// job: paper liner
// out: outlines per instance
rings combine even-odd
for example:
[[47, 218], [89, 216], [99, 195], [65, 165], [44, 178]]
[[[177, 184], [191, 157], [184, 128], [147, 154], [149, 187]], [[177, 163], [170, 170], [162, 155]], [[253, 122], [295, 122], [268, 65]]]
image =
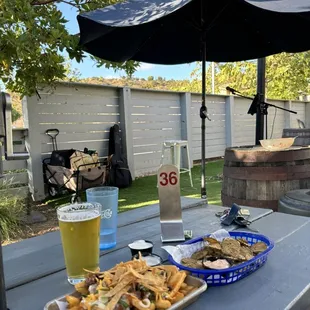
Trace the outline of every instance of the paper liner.
[[[182, 258], [189, 258], [194, 253], [204, 248], [209, 242], [200, 241], [192, 244], [186, 244], [175, 246], [163, 246], [162, 248], [167, 251], [178, 264], [182, 264], [181, 263]], [[209, 277], [205, 274], [207, 283], [209, 278], [213, 281], [215, 280], [219, 280], [219, 282], [227, 284], [233, 281], [235, 281], [242, 275], [237, 275], [233, 277], [233, 275], [231, 272], [226, 275], [225, 279], [223, 279], [223, 275], [217, 274], [210, 275]], [[221, 242], [223, 239], [231, 237], [230, 236], [229, 232], [224, 229], [220, 229], [209, 236]], [[222, 269], [221, 272], [226, 269]], [[198, 271], [199, 274], [199, 270]]]
[[[172, 257], [177, 263], [181, 264], [181, 260], [184, 258], [189, 258], [194, 253], [202, 249], [207, 245], [208, 245], [208, 242], [207, 242], [202, 241], [190, 244], [186, 244], [174, 246], [163, 246], [162, 249], [166, 250]], [[230, 237], [229, 233], [224, 229], [221, 229], [211, 234], [210, 237], [214, 238], [220, 242], [224, 239]]]
[[68, 303], [66, 302], [59, 301], [55, 300], [56, 303], [59, 309], [60, 310], [67, 310]]

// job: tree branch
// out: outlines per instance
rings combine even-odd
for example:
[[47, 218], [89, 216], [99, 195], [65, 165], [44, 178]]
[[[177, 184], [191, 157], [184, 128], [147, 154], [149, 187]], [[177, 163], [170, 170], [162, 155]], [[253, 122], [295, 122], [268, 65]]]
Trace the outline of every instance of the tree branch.
[[59, 2], [60, 2], [70, 5], [74, 7], [79, 8], [79, 5], [72, 3], [68, 1], [63, 0], [59, 0]]
[[32, 0], [31, 5], [35, 6], [36, 5], [44, 5], [49, 4], [54, 2], [58, 2], [58, 0], [46, 0], [42, 1], [38, 0], [39, 1], [33, 1]]
[[58, 3], [60, 2], [73, 6], [77, 8], [79, 8], [79, 6], [69, 1], [63, 0], [35, 0], [31, 2], [31, 5], [35, 6], [51, 4], [51, 3], [58, 2]]

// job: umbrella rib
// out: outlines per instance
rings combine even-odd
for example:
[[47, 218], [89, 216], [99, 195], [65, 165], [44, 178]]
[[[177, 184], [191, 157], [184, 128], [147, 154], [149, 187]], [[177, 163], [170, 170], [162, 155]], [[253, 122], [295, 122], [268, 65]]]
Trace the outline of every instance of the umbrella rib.
[[213, 26], [215, 22], [220, 16], [227, 8], [231, 3], [226, 3], [226, 4], [218, 13], [213, 19], [210, 23], [206, 28], [205, 31], [208, 32]]
[[[156, 29], [152, 34], [148, 36], [149, 37], [145, 39], [143, 43], [141, 43], [139, 47], [135, 50], [134, 54], [130, 57], [130, 59], [131, 61], [133, 57], [140, 51], [142, 47], [146, 45], [147, 43], [155, 34], [156, 33], [160, 30], [158, 29]], [[160, 29], [162, 26], [162, 24], [160, 24]]]

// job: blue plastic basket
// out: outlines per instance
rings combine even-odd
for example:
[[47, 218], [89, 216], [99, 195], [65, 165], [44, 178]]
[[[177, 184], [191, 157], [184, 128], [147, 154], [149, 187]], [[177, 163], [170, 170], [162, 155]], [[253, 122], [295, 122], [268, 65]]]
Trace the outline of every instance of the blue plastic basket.
[[[169, 254], [169, 261], [180, 269], [190, 272], [193, 276], [201, 278], [205, 280], [209, 286], [221, 286], [233, 283], [247, 276], [255, 271], [266, 263], [269, 252], [274, 248], [274, 243], [270, 239], [263, 235], [245, 232], [234, 231], [229, 233], [232, 238], [241, 238], [247, 241], [251, 245], [257, 242], [261, 241], [267, 244], [267, 249], [250, 260], [236, 266], [229, 268], [221, 270], [217, 270], [197, 269], [187, 267], [182, 265], [178, 263]], [[203, 237], [200, 237], [198, 237], [182, 244], [190, 244], [203, 241]], [[210, 236], [209, 234], [204, 237]]]

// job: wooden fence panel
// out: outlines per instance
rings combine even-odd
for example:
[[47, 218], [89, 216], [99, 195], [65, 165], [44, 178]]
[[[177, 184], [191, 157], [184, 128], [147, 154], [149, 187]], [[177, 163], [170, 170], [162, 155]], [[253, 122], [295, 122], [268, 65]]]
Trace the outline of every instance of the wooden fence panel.
[[235, 146], [239, 146], [254, 145], [255, 143], [255, 129], [256, 115], [247, 114], [249, 107], [251, 103], [249, 100], [235, 96], [234, 101], [234, 112], [233, 119], [235, 131], [235, 136], [234, 138]]
[[[297, 114], [292, 114], [291, 119], [291, 128], [299, 128], [298, 124], [297, 119], [299, 119], [305, 123], [306, 123], [306, 107], [306, 103], [303, 102], [297, 101], [292, 101], [291, 106], [291, 108], [292, 110], [297, 112]], [[307, 103], [308, 104], [310, 104], [310, 103]]]
[[[208, 95], [206, 99], [206, 104], [208, 111], [208, 116], [211, 121], [206, 118], [206, 158], [209, 158], [223, 156], [225, 151], [226, 145], [225, 118], [225, 96]], [[199, 113], [200, 113], [201, 101], [201, 95], [193, 94], [192, 97], [191, 111], [192, 125], [192, 152], [193, 160], [201, 160], [201, 121]]]
[[[119, 124], [125, 138], [126, 152], [133, 171], [133, 175], [140, 176], [156, 172], [160, 164], [163, 140], [185, 139], [189, 141], [192, 160], [201, 160], [201, 121], [200, 116], [201, 94], [187, 94], [176, 92], [121, 88], [97, 85], [60, 83], [55, 90], [46, 90], [40, 91], [41, 98], [34, 96], [27, 99], [27, 110], [29, 115], [25, 114], [25, 125], [30, 118], [30, 126], [29, 135], [26, 139], [26, 145], [31, 151], [32, 157], [28, 162], [28, 170], [36, 175], [31, 181], [35, 187], [42, 183], [42, 172], [37, 168], [41, 165], [42, 157], [48, 156], [52, 150], [51, 139], [45, 134], [45, 130], [51, 128], [58, 128], [61, 132], [57, 138], [59, 150], [72, 148], [81, 149], [85, 147], [98, 150], [100, 157], [106, 157], [108, 152], [109, 129], [115, 122]], [[247, 114], [251, 102], [247, 99], [222, 95], [207, 95], [206, 103], [210, 120], [206, 120], [206, 158], [210, 158], [223, 156], [227, 145], [237, 146], [254, 145], [256, 116]], [[278, 138], [282, 136], [282, 131], [288, 123], [293, 127], [298, 127], [297, 118], [303, 121], [307, 118], [306, 113], [309, 109], [304, 102], [294, 101], [290, 103], [280, 100], [270, 100], [269, 102], [279, 106], [296, 110], [298, 114], [289, 119], [284, 111], [276, 110], [270, 106], [268, 110], [268, 138]], [[25, 161], [18, 162], [4, 162], [6, 170], [25, 168]], [[14, 151], [24, 151], [25, 144], [16, 143]], [[170, 155], [167, 150], [163, 162], [169, 162]]]
[[[267, 124], [268, 128], [267, 135], [268, 139], [275, 138], [281, 138], [282, 136], [283, 129], [285, 128], [285, 114], [288, 113], [280, 109], [277, 109], [273, 107], [269, 107], [268, 109]], [[285, 104], [284, 101], [276, 100], [268, 100], [269, 103], [280, 107], [285, 108]]]
[[[162, 144], [164, 140], [173, 139], [181, 139], [181, 117], [180, 96], [178, 93], [160, 92], [154, 92], [138, 90], [132, 90], [132, 111], [131, 115], [133, 135], [133, 147], [135, 166], [135, 174], [138, 176], [156, 172], [160, 164], [161, 156]], [[168, 151], [165, 154], [165, 162], [168, 162], [169, 158]]]
[[119, 98], [118, 89], [114, 88], [92, 87], [84, 85], [72, 87], [62, 85], [57, 88], [57, 92], [49, 94], [45, 93], [34, 104], [32, 108], [32, 113], [35, 113], [40, 134], [41, 140], [41, 149], [42, 153], [48, 153], [52, 151], [52, 146], [50, 138], [44, 134], [45, 130], [51, 128], [56, 128], [60, 130], [60, 134], [57, 138], [58, 145], [58, 149], [68, 149], [72, 148], [79, 149], [83, 149], [87, 147], [91, 149], [96, 149], [101, 157], [107, 156], [108, 136], [109, 128], [115, 123], [119, 123], [119, 110], [118, 100]]

